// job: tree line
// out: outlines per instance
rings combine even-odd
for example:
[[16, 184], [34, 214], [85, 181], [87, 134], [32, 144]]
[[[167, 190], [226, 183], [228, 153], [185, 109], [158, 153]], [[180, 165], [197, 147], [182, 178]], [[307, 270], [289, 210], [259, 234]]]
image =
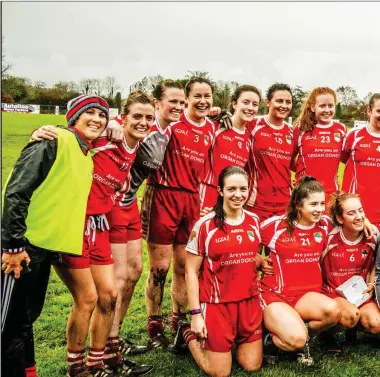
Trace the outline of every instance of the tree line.
[[[47, 87], [46, 83], [42, 81], [32, 82], [29, 78], [13, 76], [6, 72], [2, 75], [2, 83], [1, 102], [6, 103], [34, 104], [64, 107], [70, 99], [80, 94], [93, 94], [103, 96], [109, 103], [111, 107], [121, 108], [122, 97], [121, 88], [114, 76], [108, 76], [102, 79], [98, 78], [83, 78], [77, 82], [71, 81], [59, 81], [51, 87]], [[373, 93], [368, 93], [364, 98], [360, 98], [354, 88], [346, 85], [335, 88], [338, 98], [335, 118], [349, 126], [353, 125], [354, 120], [367, 120], [366, 109], [370, 97]], [[215, 86], [214, 97], [214, 105], [225, 109], [229, 108], [231, 95], [240, 83], [232, 81], [213, 80], [209, 72], [199, 71], [188, 71], [186, 75], [179, 79], [184, 86], [189, 78], [196, 75], [210, 79]], [[165, 77], [158, 75], [145, 77], [129, 86], [128, 92], [139, 89], [149, 92]], [[308, 92], [300, 86], [296, 86], [291, 88], [293, 93], [293, 108], [290, 115], [294, 120], [298, 117], [303, 102]], [[263, 98], [260, 104], [259, 114], [266, 114], [266, 107]], [[262, 97], [265, 97], [265, 91], [262, 90]]]

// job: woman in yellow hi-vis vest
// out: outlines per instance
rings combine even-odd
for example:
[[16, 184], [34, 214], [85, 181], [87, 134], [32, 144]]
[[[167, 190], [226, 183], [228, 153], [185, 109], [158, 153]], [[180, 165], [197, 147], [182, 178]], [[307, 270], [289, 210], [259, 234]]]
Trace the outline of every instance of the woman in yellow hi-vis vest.
[[25, 361], [25, 354], [34, 355], [33, 333], [32, 324], [38, 317], [42, 309], [48, 282], [51, 262], [61, 253], [82, 254], [83, 231], [87, 200], [92, 183], [93, 163], [89, 151], [92, 141], [99, 137], [106, 127], [109, 117], [109, 106], [103, 98], [96, 96], [81, 96], [69, 102], [67, 119], [74, 127], [58, 129], [58, 139], [29, 143], [22, 151], [7, 182], [3, 195], [2, 236], [2, 312], [2, 374], [18, 377], [25, 376], [25, 368], [36, 368]]

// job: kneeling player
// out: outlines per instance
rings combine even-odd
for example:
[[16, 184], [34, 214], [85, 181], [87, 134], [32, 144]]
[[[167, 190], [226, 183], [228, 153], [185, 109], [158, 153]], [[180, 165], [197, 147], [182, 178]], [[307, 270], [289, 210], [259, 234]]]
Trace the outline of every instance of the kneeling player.
[[259, 301], [257, 281], [257, 264], [265, 264], [263, 258], [256, 253], [260, 244], [259, 219], [255, 214], [242, 210], [248, 195], [248, 177], [241, 167], [226, 167], [219, 176], [218, 189], [219, 195], [213, 211], [199, 220], [194, 227], [187, 245], [186, 274], [186, 283], [191, 316], [192, 314], [191, 326], [181, 321], [175, 342], [176, 347], [183, 346], [186, 342], [197, 364], [209, 375], [228, 376], [231, 371], [231, 350], [235, 342], [237, 346], [237, 361], [245, 370], [252, 371], [260, 369], [262, 361], [262, 311]]
[[[346, 328], [352, 328], [359, 322], [368, 333], [380, 333], [380, 311], [375, 301], [371, 299], [358, 307], [336, 293], [335, 289], [354, 275], [360, 275], [367, 283], [367, 289], [362, 293], [369, 293], [372, 298], [374, 292], [375, 260], [374, 252], [376, 244], [376, 234], [367, 239], [364, 234], [364, 226], [365, 214], [359, 197], [355, 194], [337, 193], [332, 196], [330, 208], [331, 219], [336, 226], [330, 234], [327, 245], [322, 256], [322, 265], [323, 283], [322, 292], [329, 297], [333, 298], [338, 304], [342, 315], [339, 324]], [[324, 340], [330, 344], [335, 344], [331, 331], [324, 335]]]
[[[325, 209], [325, 196], [323, 188], [313, 177], [306, 176], [301, 179], [292, 194], [287, 213], [284, 217], [277, 216], [269, 218], [261, 224], [261, 232], [262, 242], [273, 261], [274, 275], [265, 275], [261, 283], [261, 296], [262, 302], [265, 307], [263, 314], [265, 326], [270, 333], [266, 340], [284, 351], [295, 351], [303, 348], [307, 341], [309, 332], [314, 334], [334, 326], [340, 319], [340, 313], [338, 305], [335, 301], [320, 293], [322, 284], [322, 277], [319, 263], [330, 226], [328, 217], [323, 216]], [[311, 355], [307, 355], [306, 363], [312, 363]], [[302, 357], [298, 360], [302, 362], [306, 359]]]

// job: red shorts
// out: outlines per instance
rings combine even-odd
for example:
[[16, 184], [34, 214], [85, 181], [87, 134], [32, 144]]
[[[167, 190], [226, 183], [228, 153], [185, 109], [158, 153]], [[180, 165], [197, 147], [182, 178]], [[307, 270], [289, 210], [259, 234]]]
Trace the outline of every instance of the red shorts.
[[[88, 268], [92, 265], [110, 265], [114, 263], [109, 239], [109, 232], [106, 226], [102, 228], [103, 230], [91, 228], [88, 235], [85, 231], [83, 242], [83, 249], [82, 256], [77, 256], [66, 254], [60, 254], [59, 261], [58, 263], [63, 265], [68, 268], [77, 269], [81, 269]], [[86, 224], [89, 224], [90, 219], [86, 219]], [[100, 216], [89, 216], [96, 219]], [[92, 224], [96, 224], [97, 220]]]
[[199, 219], [200, 213], [200, 200], [199, 193], [193, 193], [188, 191], [156, 186], [147, 185], [145, 191], [141, 211], [142, 230], [144, 239], [153, 243], [166, 245], [170, 245], [174, 243], [181, 244], [187, 244], [190, 234], [195, 223]]
[[208, 207], [209, 207], [213, 208], [217, 202], [218, 194], [217, 187], [202, 183], [200, 188], [200, 192], [201, 208]]
[[231, 303], [219, 304], [201, 303], [202, 313], [208, 333], [208, 338], [202, 341], [202, 347], [211, 351], [218, 352], [229, 352], [232, 348], [234, 343], [238, 344], [249, 343], [258, 340], [262, 338], [262, 309], [257, 295], [253, 297], [236, 302]]
[[261, 222], [262, 222], [271, 217], [276, 216], [285, 215], [286, 211], [287, 210], [273, 211], [269, 211], [258, 209], [258, 208], [254, 206], [250, 206], [246, 205], [246, 209], [249, 211], [254, 213], [259, 217], [260, 221]]
[[[332, 299], [339, 298], [337, 297], [345, 298], [343, 297], [338, 295], [338, 294], [330, 292], [322, 292], [323, 294]], [[373, 299], [371, 299], [365, 302], [357, 308], [362, 308], [367, 305], [371, 303], [375, 303], [373, 304], [377, 305], [376, 301]]]
[[125, 244], [129, 241], [141, 239], [142, 235], [141, 228], [141, 223], [140, 214], [138, 208], [137, 201], [136, 199], [133, 203], [128, 206], [114, 206], [111, 212], [107, 213], [107, 217], [109, 224], [110, 228], [109, 237], [111, 243], [121, 244]]
[[305, 292], [298, 294], [292, 295], [292, 296], [280, 294], [274, 292], [270, 292], [266, 291], [265, 292], [261, 291], [260, 296], [261, 304], [264, 308], [275, 302], [282, 302], [287, 304], [294, 308], [297, 303], [305, 294]]

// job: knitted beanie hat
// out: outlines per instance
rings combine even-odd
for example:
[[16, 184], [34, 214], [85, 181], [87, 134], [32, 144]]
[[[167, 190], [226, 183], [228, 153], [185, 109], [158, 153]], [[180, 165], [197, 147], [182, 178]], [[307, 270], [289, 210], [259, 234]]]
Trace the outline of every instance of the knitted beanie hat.
[[81, 95], [69, 101], [67, 105], [67, 109], [66, 118], [69, 126], [74, 126], [80, 115], [90, 108], [96, 108], [102, 110], [106, 114], [107, 124], [109, 120], [109, 106], [106, 100], [101, 97], [94, 95]]

